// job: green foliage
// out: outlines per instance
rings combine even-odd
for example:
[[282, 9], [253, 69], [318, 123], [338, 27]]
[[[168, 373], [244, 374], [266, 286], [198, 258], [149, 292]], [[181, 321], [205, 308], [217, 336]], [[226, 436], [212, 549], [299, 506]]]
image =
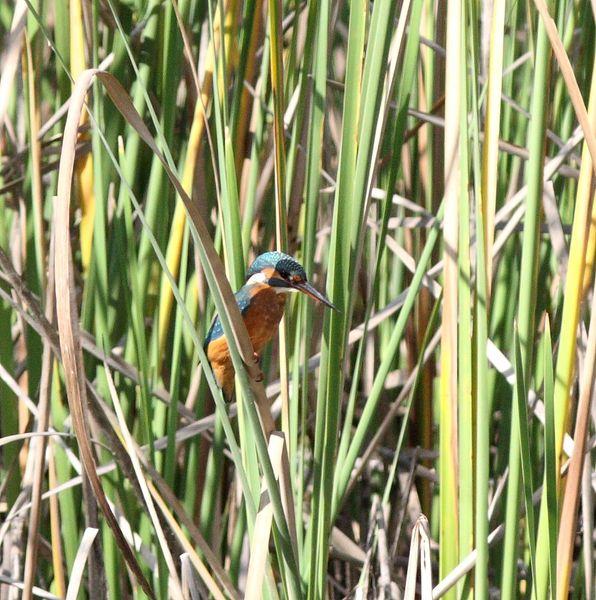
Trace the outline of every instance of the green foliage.
[[[417, 0], [292, 1], [96, 0], [19, 1], [1, 5], [0, 133], [0, 586], [24, 583], [24, 595], [77, 596], [77, 570], [85, 570], [78, 597], [146, 597], [138, 580], [123, 568], [122, 554], [82, 474], [54, 307], [54, 245], [58, 163], [75, 147], [63, 135], [67, 103], [82, 69], [102, 66], [124, 89], [98, 77], [90, 87], [76, 145], [70, 230], [75, 304], [70, 316], [79, 323], [88, 401], [86, 423], [101, 484], [155, 597], [240, 597], [246, 587], [265, 598], [393, 597], [413, 574], [409, 543], [425, 537], [424, 513], [433, 536], [432, 569], [421, 568], [422, 589], [435, 585], [435, 597], [486, 598], [498, 588], [503, 598], [563, 596], [557, 578], [559, 515], [564, 495], [560, 477], [573, 432], [574, 406], [589, 314], [585, 301], [593, 292], [593, 164], [581, 133], [567, 83], [554, 66], [550, 39], [534, 4], [505, 3], [504, 24], [490, 29], [497, 3]], [[340, 309], [334, 313], [301, 294], [290, 295], [279, 335], [256, 366], [230, 291], [242, 286], [247, 264], [261, 251], [282, 248], [302, 262], [311, 282]], [[592, 12], [589, 0], [563, 0], [551, 9], [590, 118], [596, 114]], [[203, 339], [216, 312], [221, 318], [237, 374], [235, 399], [224, 399], [206, 359]], [[574, 552], [572, 593], [588, 598], [590, 551]], [[34, 466], [45, 452], [41, 483], [35, 484]], [[446, 31], [447, 8], [462, 29]], [[50, 344], [55, 361], [42, 362], [43, 344]], [[142, 467], [141, 482], [129, 456], [136, 451]], [[120, 407], [134, 445], [121, 428]], [[100, 530], [87, 555], [84, 542]]]

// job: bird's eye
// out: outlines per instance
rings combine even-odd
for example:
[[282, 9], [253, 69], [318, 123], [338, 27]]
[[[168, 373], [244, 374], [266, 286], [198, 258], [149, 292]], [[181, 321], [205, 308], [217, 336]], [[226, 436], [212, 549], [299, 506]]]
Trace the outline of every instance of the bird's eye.
[[301, 276], [296, 274], [297, 275], [292, 275], [291, 280], [294, 283], [298, 283], [302, 281], [302, 280]]

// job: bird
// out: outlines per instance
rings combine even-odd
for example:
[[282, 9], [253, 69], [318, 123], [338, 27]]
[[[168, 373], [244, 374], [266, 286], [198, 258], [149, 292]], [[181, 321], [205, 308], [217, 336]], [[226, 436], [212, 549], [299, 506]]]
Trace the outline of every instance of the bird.
[[[288, 293], [299, 292], [304, 294], [332, 309], [337, 310], [335, 306], [321, 293], [308, 282], [305, 270], [299, 262], [289, 255], [278, 251], [270, 251], [258, 256], [251, 265], [246, 274], [246, 283], [235, 295], [235, 299], [242, 316], [252, 343], [256, 361], [260, 360], [260, 355], [264, 347], [276, 334], [283, 314]], [[228, 399], [233, 396], [235, 372], [220, 318], [216, 316], [205, 339], [204, 348], [218, 385]]]

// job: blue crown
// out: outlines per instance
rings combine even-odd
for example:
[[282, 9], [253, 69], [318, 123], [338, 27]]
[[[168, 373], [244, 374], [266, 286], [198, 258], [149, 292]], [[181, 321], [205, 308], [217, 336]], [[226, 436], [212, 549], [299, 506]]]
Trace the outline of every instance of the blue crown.
[[248, 279], [253, 275], [261, 271], [266, 267], [272, 267], [278, 271], [282, 276], [287, 275], [287, 276], [295, 274], [300, 275], [303, 280], [307, 279], [304, 269], [297, 261], [287, 254], [277, 251], [271, 251], [262, 254], [257, 257], [247, 271], [246, 278]]

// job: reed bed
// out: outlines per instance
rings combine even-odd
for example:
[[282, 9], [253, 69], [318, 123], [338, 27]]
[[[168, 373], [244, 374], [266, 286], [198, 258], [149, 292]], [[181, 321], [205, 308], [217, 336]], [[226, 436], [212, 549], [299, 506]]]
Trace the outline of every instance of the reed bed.
[[[594, 549], [596, 321], [594, 279], [596, 248], [596, 91], [594, 3], [587, 0], [470, 1], [190, 0], [16, 0], [0, 6], [0, 598], [221, 598], [590, 599], [595, 597]], [[339, 308], [335, 313], [293, 294], [277, 336], [258, 364], [232, 293], [242, 286], [247, 265], [261, 252], [283, 250], [302, 262], [310, 279]], [[203, 342], [215, 312], [220, 316], [237, 373], [235, 399], [226, 403], [207, 361]]]

